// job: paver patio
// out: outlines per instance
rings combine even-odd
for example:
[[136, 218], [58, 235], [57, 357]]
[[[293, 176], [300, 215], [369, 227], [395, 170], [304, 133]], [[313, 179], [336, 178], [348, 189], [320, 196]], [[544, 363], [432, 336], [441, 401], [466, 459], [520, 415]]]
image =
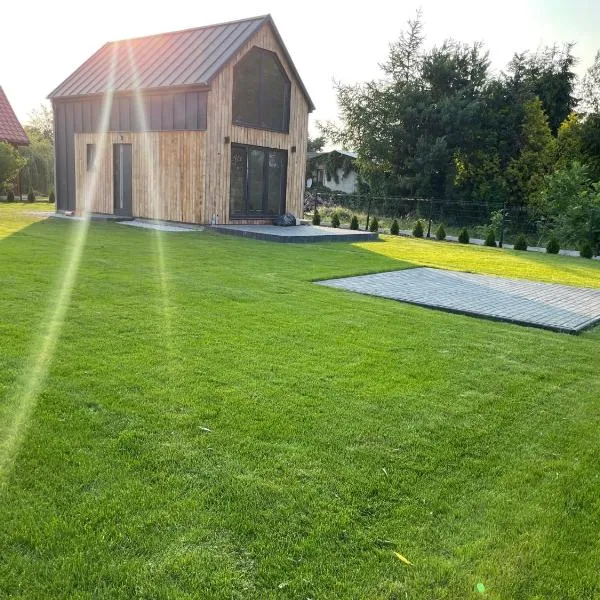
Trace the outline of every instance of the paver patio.
[[506, 278], [494, 276], [441, 270], [425, 267], [360, 276], [319, 281], [318, 284], [360, 293], [387, 298], [442, 310], [575, 334], [600, 322], [600, 290]]

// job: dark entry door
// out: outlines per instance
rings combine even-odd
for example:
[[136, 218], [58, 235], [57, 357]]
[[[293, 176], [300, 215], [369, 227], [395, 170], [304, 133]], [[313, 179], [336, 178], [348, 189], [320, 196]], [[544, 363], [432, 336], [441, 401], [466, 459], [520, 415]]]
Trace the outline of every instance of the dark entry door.
[[232, 218], [259, 218], [276, 216], [285, 213], [287, 152], [269, 148], [233, 144], [231, 158], [230, 201], [230, 214]]
[[113, 144], [113, 161], [114, 191], [114, 214], [121, 216], [132, 216], [132, 144]]

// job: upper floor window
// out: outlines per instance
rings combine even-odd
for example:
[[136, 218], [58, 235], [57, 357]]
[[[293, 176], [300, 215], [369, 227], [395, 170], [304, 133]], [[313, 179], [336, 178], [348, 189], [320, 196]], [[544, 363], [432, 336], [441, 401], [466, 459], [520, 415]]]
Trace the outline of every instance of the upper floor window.
[[289, 127], [290, 81], [276, 55], [272, 52], [254, 47], [235, 65], [233, 77], [233, 122], [236, 124], [283, 132], [288, 132]]

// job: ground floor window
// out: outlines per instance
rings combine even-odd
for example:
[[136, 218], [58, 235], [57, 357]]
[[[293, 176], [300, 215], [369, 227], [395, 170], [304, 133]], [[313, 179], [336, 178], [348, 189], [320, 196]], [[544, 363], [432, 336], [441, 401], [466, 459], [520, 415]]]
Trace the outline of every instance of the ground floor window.
[[230, 217], [235, 218], [251, 218], [275, 216], [285, 212], [287, 152], [269, 148], [232, 144], [231, 165], [230, 200]]

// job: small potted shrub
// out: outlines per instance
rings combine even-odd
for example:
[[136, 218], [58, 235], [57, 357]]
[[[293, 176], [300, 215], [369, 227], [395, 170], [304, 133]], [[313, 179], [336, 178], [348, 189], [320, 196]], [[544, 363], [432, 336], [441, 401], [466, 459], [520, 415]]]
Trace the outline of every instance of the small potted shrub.
[[584, 243], [581, 247], [580, 252], [580, 256], [584, 258], [590, 259], [593, 258], [593, 250], [592, 246], [589, 241]]
[[370, 232], [378, 232], [379, 228], [379, 223], [377, 218], [373, 218], [370, 224], [369, 229]]
[[547, 253], [552, 254], [558, 254], [560, 249], [560, 246], [558, 241], [555, 236], [551, 237], [546, 247], [546, 249]]
[[15, 198], [14, 192], [11, 188], [11, 190], [8, 190], [6, 199], [8, 203], [9, 202], [14, 202]]
[[520, 234], [516, 241], [514, 245], [514, 249], [517, 250], [522, 251], [526, 251], [528, 247], [527, 241], [524, 234]]
[[489, 228], [484, 242], [484, 245], [490, 247], [496, 247], [495, 233], [494, 232], [493, 228]]
[[317, 209], [315, 209], [312, 219], [312, 225], [316, 225], [316, 226], [320, 225], [321, 219], [320, 215]]
[[340, 220], [339, 216], [337, 212], [334, 212], [331, 219], [331, 226], [334, 228], [339, 228], [340, 224]]
[[353, 215], [350, 224], [350, 229], [353, 230], [357, 230], [359, 229], [359, 225], [357, 216], [355, 215]]
[[35, 194], [33, 190], [30, 185], [29, 190], [27, 196], [27, 201], [31, 203], [31, 202], [35, 202]]
[[443, 224], [440, 224], [437, 229], [436, 232], [436, 239], [442, 241], [446, 239], [446, 234], [445, 229]]
[[399, 235], [399, 225], [397, 220], [395, 219], [394, 219], [391, 225], [390, 230], [390, 234], [395, 236]]
[[465, 244], [469, 244], [470, 240], [470, 237], [468, 231], [466, 227], [464, 227], [460, 232], [458, 238], [459, 243]]
[[55, 193], [53, 189], [51, 191], [50, 189], [48, 200], [49, 203], [54, 204], [56, 200], [55, 199]]
[[423, 228], [423, 224], [421, 220], [418, 220], [415, 225], [412, 232], [414, 237], [419, 238], [423, 238], [424, 229]]

